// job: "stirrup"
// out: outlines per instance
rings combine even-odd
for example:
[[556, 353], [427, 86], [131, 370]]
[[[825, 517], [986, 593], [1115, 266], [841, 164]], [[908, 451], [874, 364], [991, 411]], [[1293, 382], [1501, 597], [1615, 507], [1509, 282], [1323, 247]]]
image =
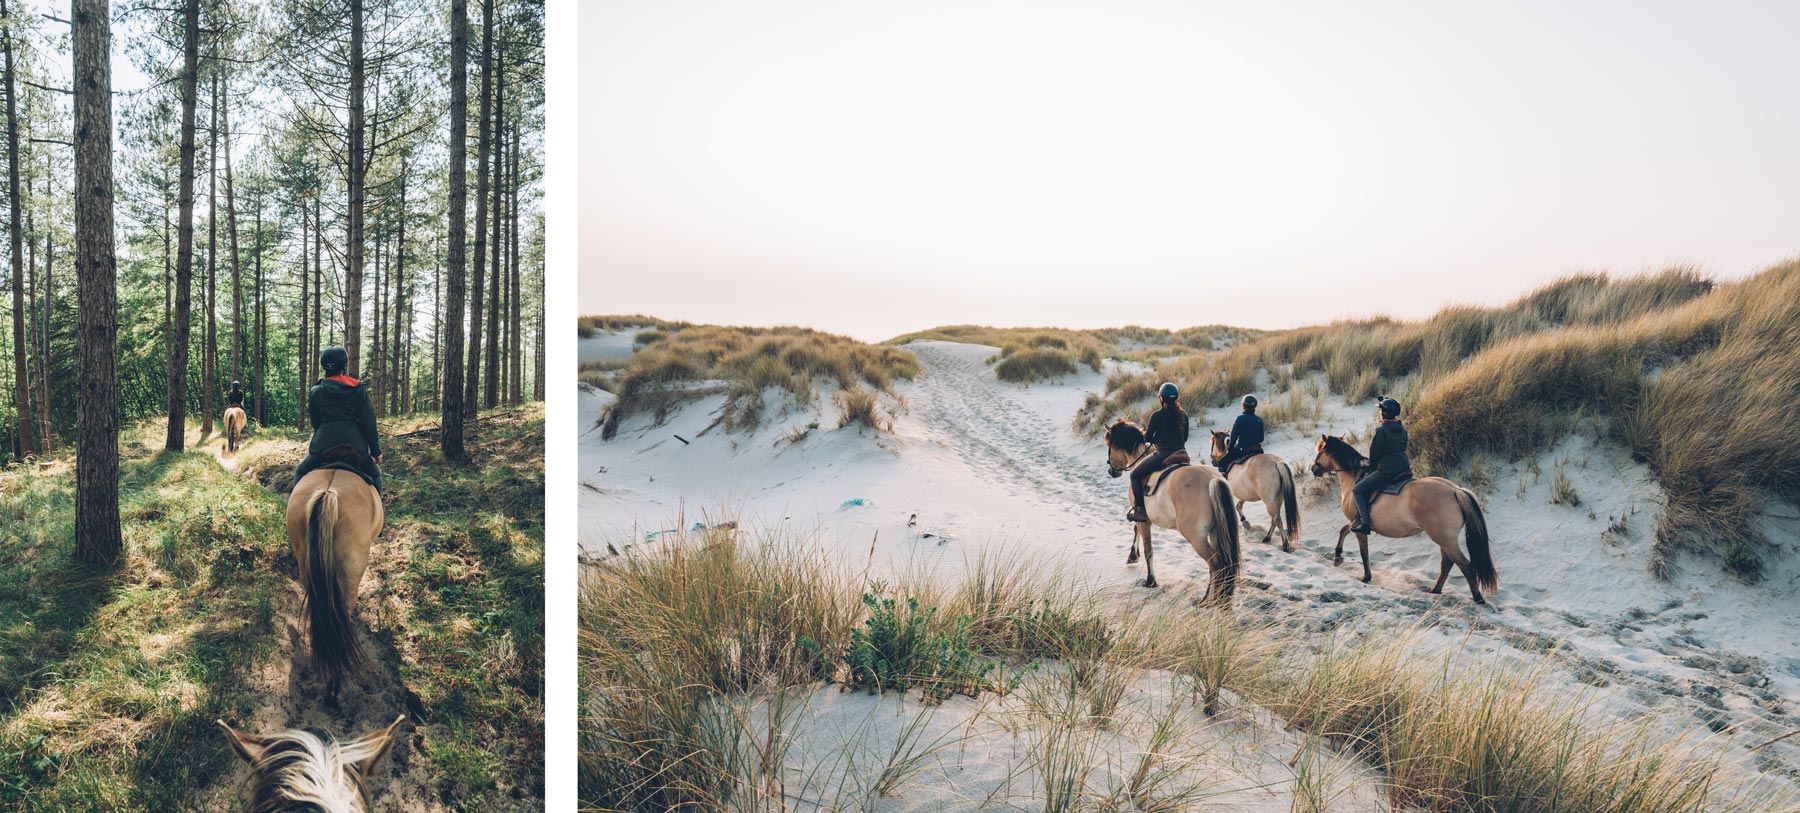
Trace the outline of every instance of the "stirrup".
[[1142, 508], [1134, 506], [1127, 512], [1126, 519], [1131, 522], [1147, 522], [1147, 516]]
[[1372, 533], [1372, 529], [1371, 525], [1359, 524], [1353, 524], [1350, 528], [1350, 533], [1365, 534]]

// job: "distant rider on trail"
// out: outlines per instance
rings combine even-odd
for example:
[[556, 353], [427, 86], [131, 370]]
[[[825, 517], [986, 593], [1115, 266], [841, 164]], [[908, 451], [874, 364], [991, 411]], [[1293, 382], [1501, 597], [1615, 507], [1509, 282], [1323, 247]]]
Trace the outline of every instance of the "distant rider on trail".
[[226, 396], [227, 406], [243, 408], [245, 400], [245, 394], [239, 381], [233, 381]]
[[1241, 400], [1243, 412], [1234, 423], [1226, 444], [1227, 452], [1216, 463], [1222, 475], [1227, 474], [1231, 465], [1236, 462], [1263, 453], [1262, 445], [1265, 435], [1264, 421], [1255, 412], [1259, 402], [1255, 396], [1246, 394]]
[[382, 477], [379, 465], [382, 460], [374, 412], [366, 389], [358, 380], [343, 373], [348, 361], [347, 351], [342, 346], [331, 346], [322, 351], [319, 361], [326, 375], [308, 391], [307, 406], [309, 418], [314, 426], [314, 433], [306, 456], [295, 469], [296, 484], [311, 471], [329, 463], [340, 462], [350, 464], [363, 473], [378, 492], [382, 489]]
[[1128, 522], [1148, 522], [1144, 507], [1146, 483], [1149, 476], [1162, 468], [1167, 458], [1176, 452], [1184, 450], [1189, 431], [1188, 417], [1177, 402], [1179, 391], [1173, 382], [1164, 382], [1159, 389], [1161, 407], [1149, 420], [1145, 438], [1152, 448], [1131, 470], [1130, 481], [1133, 506], [1127, 515]]
[[1384, 396], [1378, 401], [1380, 423], [1371, 442], [1369, 458], [1366, 470], [1352, 490], [1359, 517], [1351, 532], [1365, 534], [1371, 531], [1370, 508], [1371, 497], [1381, 489], [1412, 469], [1407, 453], [1408, 434], [1400, 418], [1400, 405], [1396, 400]]

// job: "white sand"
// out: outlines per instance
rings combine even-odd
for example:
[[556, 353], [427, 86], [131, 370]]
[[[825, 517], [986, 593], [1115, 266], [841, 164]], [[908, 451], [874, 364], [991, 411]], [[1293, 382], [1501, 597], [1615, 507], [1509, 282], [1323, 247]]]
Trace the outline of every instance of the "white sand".
[[[1484, 609], [1472, 604], [1460, 574], [1453, 573], [1441, 597], [1423, 592], [1437, 576], [1437, 549], [1427, 538], [1371, 540], [1374, 582], [1364, 586], [1352, 538], [1342, 567], [1329, 558], [1342, 518], [1335, 499], [1301, 499], [1305, 529], [1294, 553], [1259, 544], [1269, 514], [1257, 503], [1244, 511], [1259, 530], [1246, 536], [1242, 608], [1316, 631], [1439, 615], [1463, 619], [1471, 649], [1523, 657], [1551, 656], [1571, 691], [1589, 691], [1622, 716], [1651, 711], [1730, 730], [1738, 743], [1757, 744], [1800, 726], [1790, 712], [1800, 693], [1800, 603], [1794, 589], [1800, 578], [1800, 508], [1776, 503], [1764, 522], [1776, 551], [1767, 558], [1763, 582], [1747, 586], [1704, 557], [1682, 558], [1667, 583], [1652, 578], [1648, 565], [1663, 495], [1648, 470], [1612, 445], [1573, 435], [1527, 462], [1484, 461], [1492, 483], [1481, 495], [1502, 585]], [[1123, 597], [1141, 593], [1142, 566], [1124, 564], [1131, 531], [1122, 520], [1126, 482], [1107, 478], [1099, 440], [1073, 434], [1069, 424], [1088, 393], [1103, 390], [1104, 375], [1085, 370], [1060, 382], [1023, 386], [998, 382], [985, 362], [995, 348], [940, 342], [910, 343], [925, 368], [918, 380], [897, 387], [906, 404], [890, 435], [837, 429], [834, 405], [790, 405], [756, 434], [702, 433], [721, 401], [716, 397], [689, 405], [658, 427], [647, 415], [627, 418], [615, 440], [602, 442], [593, 427], [609, 396], [585, 388], [581, 402], [582, 546], [595, 553], [643, 541], [645, 532], [712, 520], [722, 511], [749, 523], [806, 533], [860, 565], [869, 558], [876, 571], [930, 567], [949, 577], [983, 548], [1058, 561]], [[1304, 495], [1318, 432], [1371, 434], [1374, 408], [1328, 396], [1320, 428], [1272, 426], [1266, 449], [1295, 462]], [[1163, 530], [1157, 536], [1158, 576], [1166, 592], [1194, 590], [1205, 580], [1206, 566], [1178, 536]], [[1237, 406], [1196, 414], [1190, 450], [1203, 457], [1206, 428], [1228, 428]], [[1800, 737], [1757, 753], [1767, 768], [1791, 773], [1800, 762]], [[1550, 504], [1551, 483], [1559, 466], [1576, 482], [1580, 506]], [[624, 333], [583, 340], [582, 359], [616, 351]], [[821, 426], [796, 445], [781, 441], [784, 430], [816, 421]]]

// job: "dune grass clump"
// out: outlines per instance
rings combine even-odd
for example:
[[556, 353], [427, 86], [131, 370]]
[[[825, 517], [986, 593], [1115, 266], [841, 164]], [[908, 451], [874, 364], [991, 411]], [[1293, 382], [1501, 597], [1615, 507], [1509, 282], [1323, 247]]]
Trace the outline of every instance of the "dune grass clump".
[[[725, 394], [728, 402], [720, 420], [728, 430], [751, 430], [761, 425], [765, 391], [783, 391], [798, 405], [812, 402], [816, 384], [823, 380], [843, 391], [859, 391], [865, 387], [891, 394], [894, 381], [914, 378], [920, 369], [913, 355], [894, 347], [867, 344], [845, 337], [798, 327], [755, 328], [663, 323], [661, 327], [636, 334], [636, 351], [619, 367], [583, 366], [583, 374], [606, 372], [603, 388], [619, 396], [602, 419], [602, 438], [612, 438], [623, 417], [650, 410], [661, 417], [676, 404], [707, 394]], [[583, 317], [600, 324], [637, 317]]]
[[582, 338], [589, 338], [602, 331], [611, 332], [636, 328], [657, 328], [677, 330], [690, 325], [686, 322], [674, 322], [640, 314], [630, 315], [603, 315], [583, 316], [578, 318], [578, 335]]
[[1260, 331], [1217, 325], [1201, 326], [1175, 331], [1138, 326], [1092, 329], [1046, 328], [1035, 327], [1003, 328], [973, 325], [952, 325], [906, 334], [890, 340], [886, 344], [900, 345], [917, 340], [935, 340], [995, 346], [1001, 350], [992, 360], [998, 379], [1014, 383], [1031, 383], [1077, 374], [1083, 366], [1100, 373], [1105, 359], [1142, 362], [1206, 351], [1261, 335]]
[[1583, 696], [1571, 695], [1556, 685], [1547, 663], [1521, 667], [1490, 658], [1424, 654], [1428, 626], [1332, 640], [1320, 650], [1265, 673], [1248, 691], [1253, 698], [1293, 724], [1357, 753], [1387, 775], [1390, 801], [1405, 808], [1447, 813], [1583, 810], [1599, 813], [1680, 813], [1795, 810], [1796, 799], [1788, 792], [1754, 788], [1752, 779], [1732, 766], [1721, 742], [1667, 730], [1659, 719], [1624, 721], [1606, 718]]

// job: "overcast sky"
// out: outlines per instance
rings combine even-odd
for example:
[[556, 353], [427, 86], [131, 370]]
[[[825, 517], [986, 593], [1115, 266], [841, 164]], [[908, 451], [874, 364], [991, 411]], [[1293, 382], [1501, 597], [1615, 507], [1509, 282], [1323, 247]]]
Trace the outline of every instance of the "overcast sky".
[[803, 324], [870, 339], [950, 323], [1181, 326], [1217, 322], [1277, 328], [1377, 312], [1423, 316], [1450, 302], [1501, 303], [1561, 274], [1593, 268], [1628, 273], [1685, 261], [1719, 276], [1742, 276], [1800, 252], [1800, 3], [1491, 3], [923, 2], [607, 0], [580, 10], [580, 309], [585, 313], [643, 312], [667, 318], [739, 324]]

